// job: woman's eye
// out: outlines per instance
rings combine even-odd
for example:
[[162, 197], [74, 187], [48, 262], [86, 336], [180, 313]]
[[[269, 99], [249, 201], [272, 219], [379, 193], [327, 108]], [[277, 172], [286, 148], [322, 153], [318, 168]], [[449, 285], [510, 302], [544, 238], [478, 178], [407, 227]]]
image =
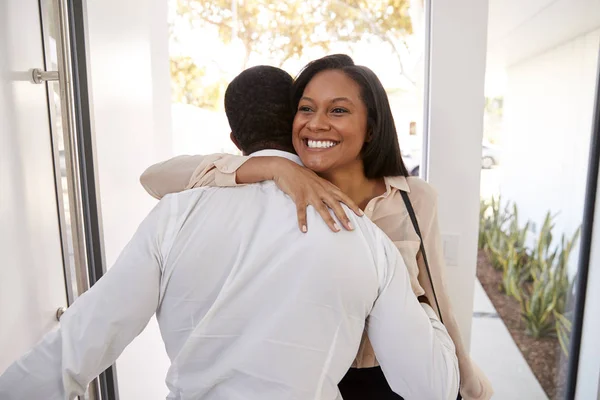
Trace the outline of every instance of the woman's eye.
[[304, 112], [309, 112], [311, 111], [310, 107], [306, 106], [300, 106], [298, 109], [299, 111]]
[[347, 110], [346, 110], [342, 108], [334, 108], [333, 110], [332, 108], [332, 113], [336, 114], [347, 113]]

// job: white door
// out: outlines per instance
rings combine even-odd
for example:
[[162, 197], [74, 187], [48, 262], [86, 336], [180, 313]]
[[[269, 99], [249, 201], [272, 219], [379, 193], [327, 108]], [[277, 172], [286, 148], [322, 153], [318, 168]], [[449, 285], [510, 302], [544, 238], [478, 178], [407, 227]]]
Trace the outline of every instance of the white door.
[[56, 315], [57, 308], [67, 306], [67, 301], [54, 164], [46, 85], [31, 83], [31, 68], [44, 68], [44, 55], [40, 17], [40, 5], [37, 0], [2, 0], [0, 4], [0, 260], [0, 373], [6, 369], [10, 363], [38, 341], [58, 323]]
[[[82, 106], [85, 100], [80, 89], [86, 85], [84, 47], [81, 43], [81, 5], [63, 0], [9, 0], [0, 2], [0, 251], [2, 257], [0, 267], [0, 373], [58, 324], [59, 317], [74, 300], [102, 275], [102, 252], [98, 245], [99, 229], [93, 227], [98, 212], [89, 193], [96, 181], [87, 175], [93, 174], [93, 156], [86, 158], [80, 153], [87, 151], [91, 128], [76, 125], [87, 117]], [[109, 400], [117, 397], [116, 381], [112, 367], [92, 383], [84, 398]], [[84, 185], [81, 175], [82, 165], [87, 165]], [[72, 63], [77, 54], [78, 64]]]

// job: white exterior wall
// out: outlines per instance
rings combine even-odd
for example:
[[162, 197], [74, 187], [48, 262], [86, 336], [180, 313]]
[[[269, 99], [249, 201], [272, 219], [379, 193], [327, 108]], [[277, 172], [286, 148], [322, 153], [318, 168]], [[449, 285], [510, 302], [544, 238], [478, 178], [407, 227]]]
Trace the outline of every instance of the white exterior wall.
[[[563, 231], [569, 238], [581, 223], [582, 217], [596, 78], [600, 37], [600, 30], [595, 30], [507, 68], [508, 85], [504, 101], [504, 124], [502, 138], [502, 163], [503, 177], [500, 191], [505, 200], [512, 200], [518, 204], [521, 220], [532, 219], [539, 230], [548, 209], [554, 213], [561, 212], [556, 218], [555, 237], [559, 240]], [[572, 271], [576, 264], [577, 247], [571, 260]]]
[[[167, 2], [159, 0], [154, 1], [132, 0], [126, 1], [104, 0], [87, 2], [87, 16], [89, 27], [89, 53], [98, 163], [98, 169], [106, 260], [109, 268], [132, 236], [141, 221], [156, 203], [142, 188], [138, 180], [144, 169], [151, 164], [171, 156], [170, 96], [168, 55]], [[121, 400], [155, 399], [165, 398], [168, 392], [164, 381], [169, 363], [154, 317], [144, 332], [126, 349], [116, 363]]]

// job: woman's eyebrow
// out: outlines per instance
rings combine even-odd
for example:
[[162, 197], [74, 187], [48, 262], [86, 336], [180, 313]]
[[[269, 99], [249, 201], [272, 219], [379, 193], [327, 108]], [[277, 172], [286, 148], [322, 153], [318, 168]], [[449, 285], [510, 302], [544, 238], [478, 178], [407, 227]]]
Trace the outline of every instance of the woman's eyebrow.
[[[343, 102], [347, 102], [351, 104], [355, 104], [347, 97], [336, 97], [331, 100], [331, 103]], [[316, 103], [315, 100], [307, 96], [303, 96], [300, 100], [300, 101], [304, 100], [309, 102]]]
[[353, 103], [349, 98], [345, 97], [337, 97], [332, 100], [332, 103], [341, 102], [347, 102], [351, 104], [353, 104]]

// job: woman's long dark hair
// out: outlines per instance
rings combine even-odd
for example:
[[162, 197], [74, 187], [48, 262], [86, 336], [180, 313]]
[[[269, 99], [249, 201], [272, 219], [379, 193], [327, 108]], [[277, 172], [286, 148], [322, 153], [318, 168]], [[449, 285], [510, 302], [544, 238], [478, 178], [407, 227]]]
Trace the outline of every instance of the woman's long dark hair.
[[292, 87], [292, 109], [297, 112], [299, 102], [307, 85], [318, 73], [328, 70], [338, 70], [343, 72], [360, 86], [361, 98], [367, 109], [367, 136], [369, 140], [362, 149], [362, 156], [365, 176], [370, 179], [381, 178], [387, 176], [409, 176], [408, 172], [403, 162], [396, 129], [387, 94], [380, 81], [373, 71], [363, 66], [357, 66], [349, 56], [341, 54], [334, 54], [311, 62], [299, 74]]

